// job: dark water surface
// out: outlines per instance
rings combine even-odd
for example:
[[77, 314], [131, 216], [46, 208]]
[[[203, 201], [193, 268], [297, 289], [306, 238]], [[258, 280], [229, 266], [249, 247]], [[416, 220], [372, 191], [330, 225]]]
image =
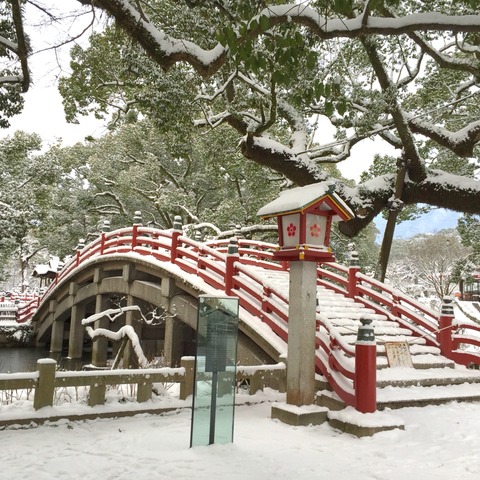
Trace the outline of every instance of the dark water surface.
[[60, 355], [55, 357], [51, 356], [48, 350], [40, 348], [5, 348], [0, 347], [0, 373], [6, 373], [29, 372], [37, 370], [37, 360], [43, 358], [55, 358], [62, 368], [76, 370], [80, 369], [83, 364], [89, 363], [89, 356], [82, 361], [76, 361], [74, 365], [68, 363], [68, 360]]
[[36, 370], [36, 363], [39, 358], [49, 358], [49, 353], [47, 350], [39, 348], [0, 348], [0, 373], [6, 373], [27, 372]]

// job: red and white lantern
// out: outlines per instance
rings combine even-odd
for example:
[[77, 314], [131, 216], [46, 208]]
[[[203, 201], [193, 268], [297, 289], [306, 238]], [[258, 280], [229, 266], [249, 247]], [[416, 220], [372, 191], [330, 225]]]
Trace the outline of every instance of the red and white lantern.
[[262, 208], [257, 213], [263, 220], [277, 217], [279, 233], [279, 249], [275, 254], [275, 258], [281, 260], [334, 261], [334, 256], [329, 247], [330, 234], [332, 222], [341, 220], [346, 221], [354, 217], [353, 213], [345, 203], [334, 191], [334, 184], [329, 182], [323, 182], [285, 191], [281, 193], [279, 197]]

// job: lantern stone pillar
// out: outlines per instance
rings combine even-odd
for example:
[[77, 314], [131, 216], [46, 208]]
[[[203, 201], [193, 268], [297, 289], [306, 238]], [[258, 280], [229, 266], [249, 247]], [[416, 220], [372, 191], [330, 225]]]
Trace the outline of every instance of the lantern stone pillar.
[[257, 214], [264, 219], [277, 218], [279, 238], [279, 248], [272, 257], [279, 262], [290, 261], [289, 321], [288, 334], [287, 405], [286, 409], [279, 406], [272, 407], [272, 417], [296, 425], [313, 423], [318, 424], [326, 419], [325, 411], [301, 408], [315, 403], [315, 351], [316, 329], [316, 267], [318, 262], [330, 262], [335, 260], [329, 244], [332, 221], [347, 221], [355, 216], [346, 203], [335, 192], [335, 185], [331, 182], [322, 182], [281, 192], [279, 197], [260, 209]]
[[290, 267], [289, 306], [288, 351], [287, 388], [287, 403], [299, 406], [313, 404], [315, 399], [315, 344], [316, 322], [316, 262], [300, 261], [291, 263]]

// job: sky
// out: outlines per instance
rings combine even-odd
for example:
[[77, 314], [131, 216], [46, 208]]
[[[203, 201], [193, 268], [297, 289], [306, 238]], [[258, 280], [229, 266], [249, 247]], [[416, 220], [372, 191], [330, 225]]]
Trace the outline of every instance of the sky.
[[[80, 118], [80, 124], [68, 124], [65, 119], [61, 96], [58, 91], [58, 78], [69, 73], [69, 50], [74, 45], [70, 43], [54, 50], [51, 46], [60, 44], [71, 36], [75, 36], [85, 28], [85, 19], [78, 18], [71, 22], [55, 22], [42, 27], [41, 20], [35, 8], [27, 4], [25, 8], [27, 13], [26, 32], [30, 36], [35, 53], [30, 57], [30, 68], [32, 79], [32, 85], [25, 95], [25, 106], [22, 113], [10, 119], [11, 128], [4, 130], [0, 129], [0, 137], [11, 135], [17, 130], [39, 134], [47, 146], [55, 143], [60, 137], [65, 145], [70, 145], [83, 140], [87, 135], [98, 136], [106, 132], [102, 122], [96, 120], [93, 116]], [[75, 2], [69, 1], [54, 6], [60, 9], [54, 11], [58, 14], [66, 14], [72, 9], [76, 7]], [[44, 2], [50, 5], [56, 3], [51, 0]], [[78, 41], [87, 41], [85, 36]]]

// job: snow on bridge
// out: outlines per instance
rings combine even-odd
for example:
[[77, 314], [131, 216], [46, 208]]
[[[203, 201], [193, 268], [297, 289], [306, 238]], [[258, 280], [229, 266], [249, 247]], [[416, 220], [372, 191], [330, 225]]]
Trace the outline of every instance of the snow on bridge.
[[[318, 305], [317, 313], [316, 364], [320, 389], [319, 401], [328, 406], [338, 408], [344, 404], [356, 406], [355, 369], [362, 367], [355, 362], [355, 344], [362, 317], [372, 320], [377, 342], [377, 380], [379, 408], [401, 406], [413, 403], [436, 403], [453, 398], [469, 400], [480, 399], [480, 373], [458, 365], [480, 364], [479, 339], [467, 332], [479, 333], [480, 328], [469, 323], [455, 324], [451, 306], [446, 303], [442, 313], [436, 312], [397, 291], [362, 274], [356, 265], [347, 267], [333, 263], [318, 266], [317, 275]], [[73, 286], [86, 272], [105, 268], [107, 262], [146, 264], [183, 283], [193, 296], [203, 293], [235, 295], [239, 298], [241, 328], [276, 362], [287, 353], [288, 327], [288, 263], [275, 263], [272, 259], [276, 245], [250, 240], [236, 239], [199, 243], [183, 235], [180, 230], [163, 231], [133, 224], [133, 227], [107, 232], [83, 248], [63, 267], [40, 300], [33, 303], [20, 320], [33, 322], [37, 332], [48, 332], [42, 325], [48, 322], [52, 332], [52, 345], [55, 328], [55, 308], [62, 295], [76, 295]], [[391, 368], [388, 361], [386, 345], [393, 343], [407, 345], [413, 368]], [[129, 271], [121, 275], [123, 282], [129, 282]], [[470, 352], [462, 348], [469, 344]]]

